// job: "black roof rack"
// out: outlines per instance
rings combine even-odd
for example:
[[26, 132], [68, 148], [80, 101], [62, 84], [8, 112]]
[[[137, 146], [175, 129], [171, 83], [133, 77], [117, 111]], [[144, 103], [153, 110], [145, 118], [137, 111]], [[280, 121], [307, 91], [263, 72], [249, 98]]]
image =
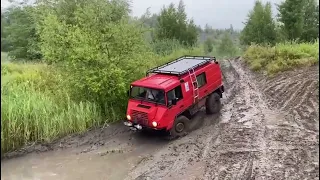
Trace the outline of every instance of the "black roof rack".
[[169, 74], [181, 76], [188, 72], [190, 69], [194, 69], [198, 67], [208, 63], [212, 61], [212, 60], [216, 61], [216, 59], [215, 57], [203, 56], [191, 56], [188, 55], [177, 58], [176, 60], [175, 60], [162, 65], [151, 69], [146, 72], [147, 77], [149, 73]]

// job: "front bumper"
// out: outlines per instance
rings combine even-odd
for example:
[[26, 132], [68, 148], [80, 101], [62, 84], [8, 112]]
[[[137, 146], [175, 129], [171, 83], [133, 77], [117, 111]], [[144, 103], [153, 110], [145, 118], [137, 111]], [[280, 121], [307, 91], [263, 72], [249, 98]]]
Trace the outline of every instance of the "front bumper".
[[140, 123], [135, 123], [131, 121], [125, 120], [123, 123], [124, 125], [128, 127], [132, 130], [143, 130], [141, 129], [150, 130], [162, 130], [165, 128], [156, 128], [143, 125], [139, 124]]
[[125, 126], [130, 127], [131, 130], [142, 130], [143, 127], [139, 124], [136, 124], [130, 121], [127, 121], [127, 120], [123, 122]]

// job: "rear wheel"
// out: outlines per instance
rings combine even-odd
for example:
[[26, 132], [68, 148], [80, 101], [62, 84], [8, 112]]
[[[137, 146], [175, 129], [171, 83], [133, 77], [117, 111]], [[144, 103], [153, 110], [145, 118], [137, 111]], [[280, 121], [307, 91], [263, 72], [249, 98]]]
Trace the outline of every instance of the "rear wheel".
[[221, 104], [220, 95], [218, 93], [214, 93], [212, 94], [207, 98], [206, 103], [206, 113], [209, 114], [214, 114], [218, 113], [221, 109]]
[[190, 124], [190, 120], [187, 117], [183, 116], [179, 116], [174, 122], [174, 124], [170, 131], [169, 130], [170, 135], [169, 133], [169, 139], [173, 139], [184, 136], [188, 133]]

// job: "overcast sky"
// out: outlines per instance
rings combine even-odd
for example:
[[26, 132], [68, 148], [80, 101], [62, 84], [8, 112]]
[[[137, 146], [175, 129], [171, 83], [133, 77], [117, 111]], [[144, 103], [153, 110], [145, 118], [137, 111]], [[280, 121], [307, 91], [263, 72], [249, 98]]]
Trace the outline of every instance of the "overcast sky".
[[[210, 25], [214, 28], [229, 28], [231, 23], [235, 29], [242, 29], [243, 25], [248, 13], [253, 7], [255, 0], [184, 0], [186, 7], [186, 11], [189, 18], [193, 18], [196, 24], [203, 27], [206, 23]], [[158, 13], [164, 5], [168, 5], [172, 2], [177, 5], [179, 2], [179, 0], [131, 0], [132, 4], [132, 10], [134, 16], [140, 16], [147, 11], [145, 10], [150, 7], [151, 13]], [[261, 0], [263, 3], [268, 1], [272, 3], [274, 16], [276, 14], [276, 10], [275, 3], [279, 3], [284, 0]], [[8, 0], [1, 0], [1, 7], [4, 8], [9, 5]]]

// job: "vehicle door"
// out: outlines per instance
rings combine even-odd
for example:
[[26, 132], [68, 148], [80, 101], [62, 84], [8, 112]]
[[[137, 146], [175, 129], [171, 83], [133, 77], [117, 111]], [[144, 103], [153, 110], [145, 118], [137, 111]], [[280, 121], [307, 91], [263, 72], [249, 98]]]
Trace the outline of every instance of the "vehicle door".
[[169, 111], [169, 114], [168, 114], [171, 120], [174, 120], [176, 116], [182, 112], [185, 107], [184, 106], [183, 96], [182, 91], [181, 85], [178, 85], [178, 86], [171, 90], [167, 92], [167, 99]]

